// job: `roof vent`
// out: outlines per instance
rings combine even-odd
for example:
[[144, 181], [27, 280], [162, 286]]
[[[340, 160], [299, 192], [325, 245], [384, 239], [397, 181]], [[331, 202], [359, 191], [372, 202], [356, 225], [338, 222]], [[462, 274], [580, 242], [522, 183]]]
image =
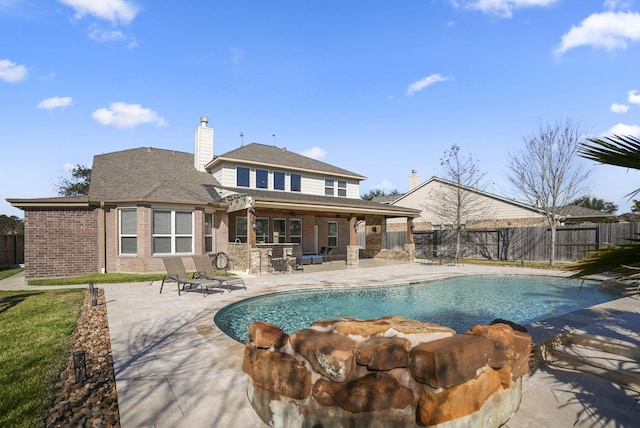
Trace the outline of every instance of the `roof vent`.
[[205, 116], [201, 116], [203, 117], [200, 117], [201, 126], [206, 127], [208, 122], [208, 118]]

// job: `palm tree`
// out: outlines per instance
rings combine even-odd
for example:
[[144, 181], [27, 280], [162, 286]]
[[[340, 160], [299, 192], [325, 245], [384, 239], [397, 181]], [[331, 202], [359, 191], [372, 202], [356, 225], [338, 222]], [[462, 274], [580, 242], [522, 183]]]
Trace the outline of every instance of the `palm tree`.
[[[600, 273], [608, 273], [619, 279], [640, 280], [640, 233], [637, 238], [628, 238], [629, 243], [622, 245], [605, 249], [590, 251], [587, 258], [577, 263], [571, 265], [566, 268], [574, 272], [573, 277], [580, 277]], [[630, 136], [622, 136], [614, 135], [603, 139], [591, 138], [587, 140], [591, 143], [582, 143], [578, 151], [580, 156], [604, 164], [640, 170], [640, 139]], [[625, 196], [631, 198], [640, 192], [640, 188]]]

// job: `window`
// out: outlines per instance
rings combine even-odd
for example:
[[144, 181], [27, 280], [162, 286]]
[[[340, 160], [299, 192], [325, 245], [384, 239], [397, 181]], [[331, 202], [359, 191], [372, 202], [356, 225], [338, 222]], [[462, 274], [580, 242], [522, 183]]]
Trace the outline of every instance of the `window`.
[[205, 253], [209, 253], [213, 252], [213, 213], [205, 213], [204, 218], [204, 229], [205, 249]]
[[136, 208], [119, 209], [120, 235], [120, 254], [137, 254], [137, 212]]
[[247, 243], [247, 217], [236, 217], [236, 240], [238, 240], [243, 243]]
[[301, 175], [292, 173], [290, 176], [290, 191], [295, 192], [301, 192]]
[[255, 225], [256, 241], [259, 243], [265, 243], [269, 242], [269, 218], [255, 218]]
[[286, 237], [286, 219], [273, 219], [273, 243], [282, 243], [287, 242]]
[[338, 245], [338, 222], [334, 221], [329, 221], [328, 224], [328, 246], [331, 247], [337, 247]]
[[246, 167], [242, 167], [238, 166], [237, 168], [236, 166], [236, 182], [238, 187], [249, 187], [250, 185], [250, 169]]
[[302, 244], [302, 219], [290, 219], [290, 231], [289, 242], [293, 243], [297, 243]]
[[277, 190], [285, 190], [285, 172], [275, 171], [273, 172], [274, 184], [274, 189]]
[[182, 211], [158, 210], [154, 210], [153, 215], [152, 235], [153, 254], [160, 254], [193, 253], [193, 216], [192, 212]]
[[268, 189], [268, 171], [263, 169], [256, 169], [256, 188]]
[[327, 196], [333, 196], [333, 178], [325, 178], [324, 181], [324, 195]]
[[342, 197], [346, 197], [347, 195], [347, 184], [346, 180], [337, 180], [338, 190], [337, 196]]

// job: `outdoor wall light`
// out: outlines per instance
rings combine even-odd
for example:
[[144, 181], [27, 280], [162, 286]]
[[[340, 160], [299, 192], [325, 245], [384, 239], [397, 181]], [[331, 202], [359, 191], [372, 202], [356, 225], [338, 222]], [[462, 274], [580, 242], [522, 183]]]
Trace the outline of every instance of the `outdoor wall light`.
[[290, 211], [289, 214], [291, 216], [295, 216], [296, 214], [296, 212], [294, 211]]
[[415, 225], [412, 224], [411, 227], [411, 232], [414, 233], [415, 233]]
[[255, 231], [257, 227], [257, 221], [254, 219], [252, 222], [252, 227]]

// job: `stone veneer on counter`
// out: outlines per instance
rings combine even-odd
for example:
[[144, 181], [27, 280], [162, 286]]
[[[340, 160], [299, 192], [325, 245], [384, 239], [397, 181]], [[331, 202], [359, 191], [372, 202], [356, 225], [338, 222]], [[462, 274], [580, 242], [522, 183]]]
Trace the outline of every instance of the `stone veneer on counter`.
[[249, 340], [245, 348], [243, 371], [249, 375], [248, 396], [255, 410], [264, 422], [273, 427], [333, 427], [338, 426], [361, 427], [498, 427], [504, 424], [518, 409], [521, 397], [521, 377], [528, 372], [531, 347], [531, 338], [522, 327], [498, 319], [490, 325], [478, 325], [463, 334], [458, 334], [450, 328], [395, 316], [372, 320], [344, 318], [314, 322], [310, 328], [297, 331], [289, 336], [277, 326], [261, 322], [253, 322], [249, 328]]

